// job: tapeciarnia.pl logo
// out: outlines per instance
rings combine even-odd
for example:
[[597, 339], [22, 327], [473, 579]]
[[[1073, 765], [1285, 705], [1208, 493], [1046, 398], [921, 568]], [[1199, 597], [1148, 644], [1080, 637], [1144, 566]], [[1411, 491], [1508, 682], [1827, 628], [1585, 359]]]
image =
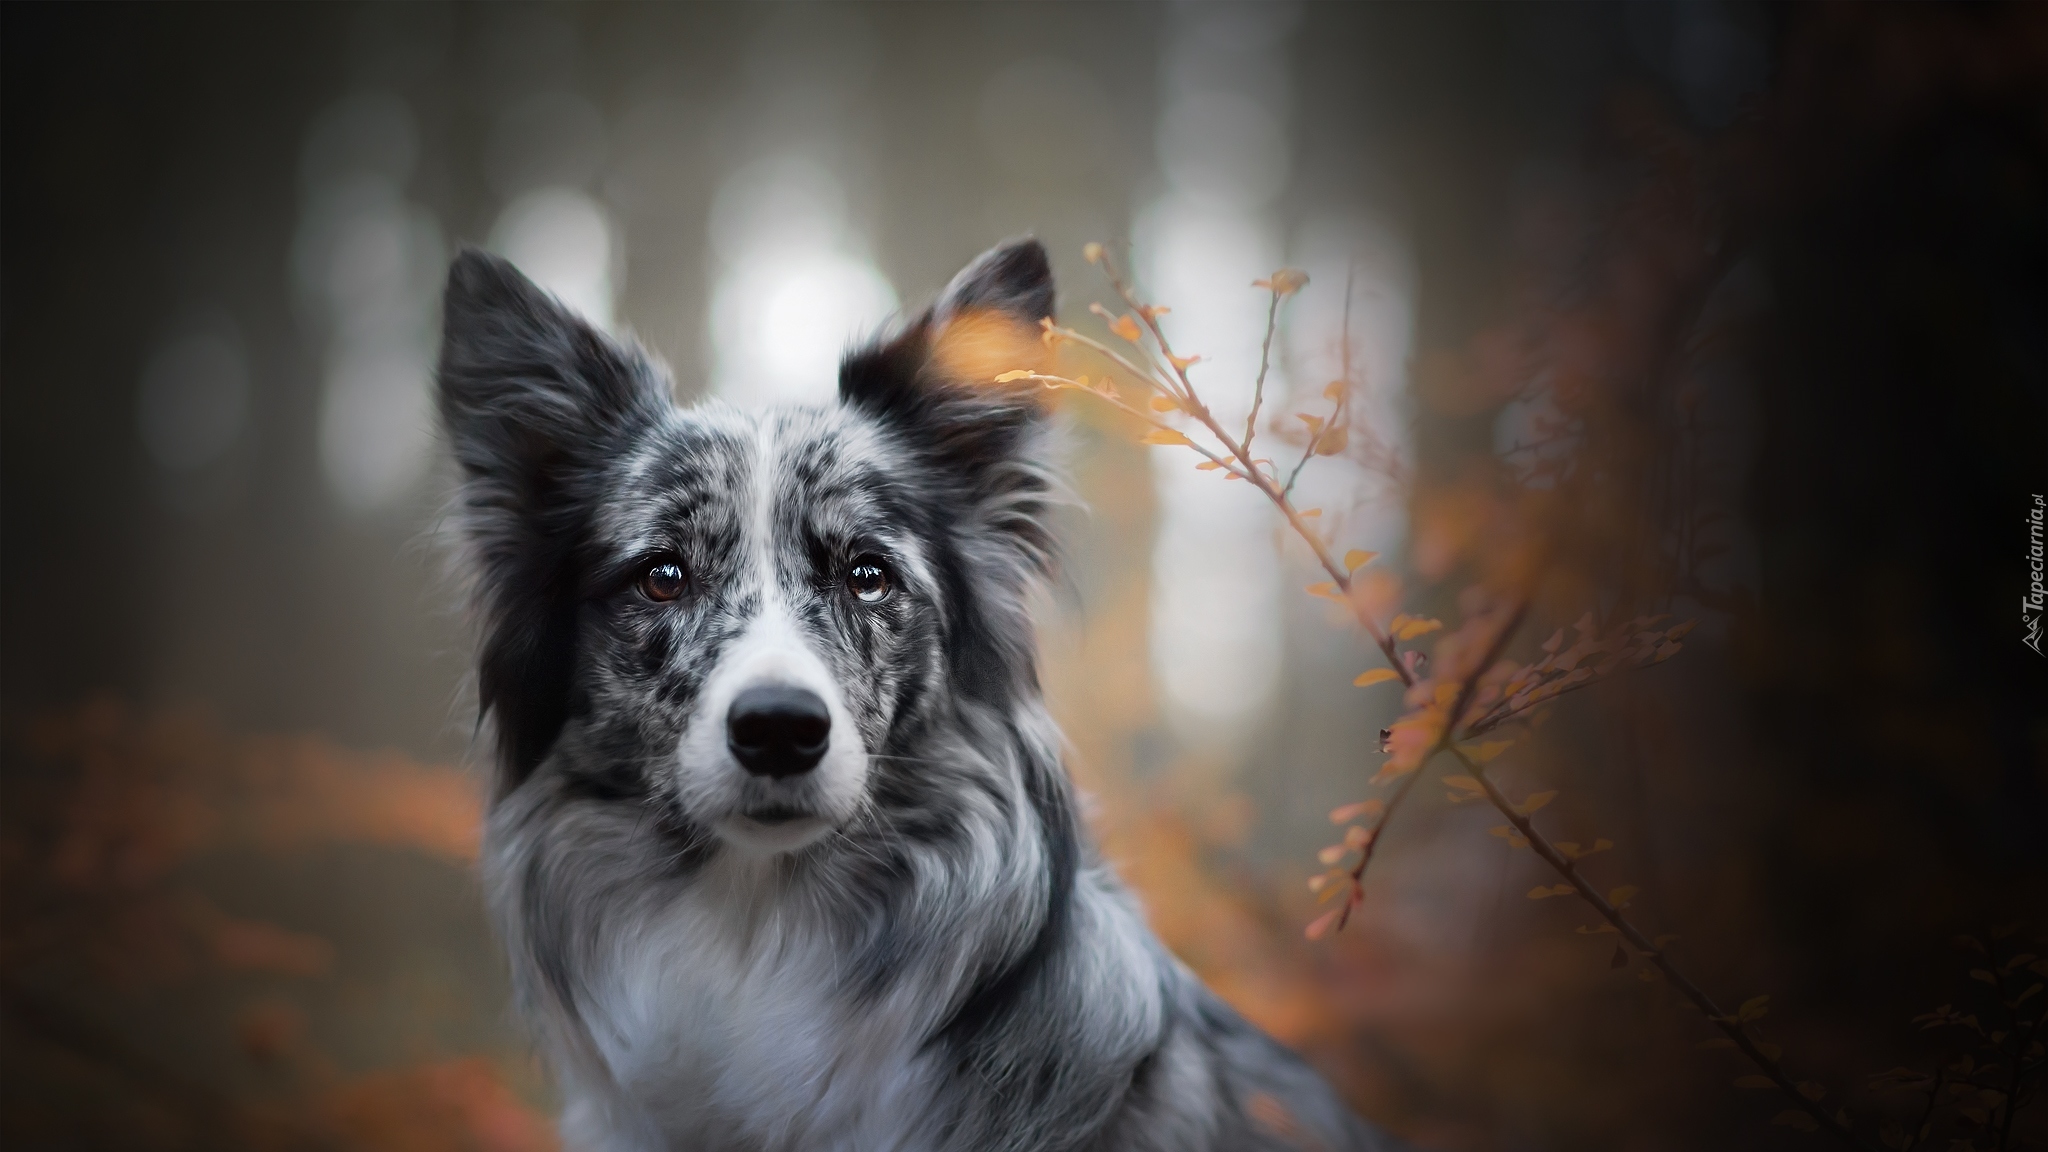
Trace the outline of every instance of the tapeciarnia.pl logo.
[[2029, 557], [2031, 581], [2027, 595], [2023, 599], [2022, 619], [2024, 630], [2023, 643], [2040, 655], [2044, 655], [2042, 647], [2042, 626], [2044, 606], [2048, 606], [2048, 589], [2044, 589], [2044, 512], [2048, 512], [2042, 494], [2034, 494], [2028, 516], [2030, 542]]

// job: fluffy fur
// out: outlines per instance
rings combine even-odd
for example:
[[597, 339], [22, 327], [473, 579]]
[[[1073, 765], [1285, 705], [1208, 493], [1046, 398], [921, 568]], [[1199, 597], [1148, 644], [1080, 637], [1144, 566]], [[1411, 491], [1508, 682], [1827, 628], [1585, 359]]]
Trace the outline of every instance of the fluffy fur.
[[[511, 956], [521, 1007], [562, 1082], [567, 1140], [587, 1150], [795, 1150], [1366, 1149], [1384, 1147], [1305, 1066], [1214, 997], [1151, 936], [1131, 898], [1087, 845], [1038, 684], [1026, 601], [1049, 567], [1044, 413], [1029, 396], [988, 384], [980, 368], [1029, 346], [1054, 299], [1044, 250], [1027, 240], [995, 249], [965, 269], [921, 318], [844, 360], [837, 406], [746, 412], [716, 404], [677, 408], [664, 370], [585, 325], [499, 259], [467, 251], [453, 263], [446, 294], [438, 408], [462, 476], [458, 507], [481, 636], [477, 680], [497, 763], [484, 864], [491, 906]], [[764, 683], [813, 691], [830, 709], [829, 747], [814, 770], [780, 779], [746, 773], [728, 745], [727, 712], [738, 692]], [[884, 570], [886, 593], [870, 602], [848, 585], [860, 564]], [[684, 572], [682, 593], [668, 600], [646, 590], [662, 564]]]

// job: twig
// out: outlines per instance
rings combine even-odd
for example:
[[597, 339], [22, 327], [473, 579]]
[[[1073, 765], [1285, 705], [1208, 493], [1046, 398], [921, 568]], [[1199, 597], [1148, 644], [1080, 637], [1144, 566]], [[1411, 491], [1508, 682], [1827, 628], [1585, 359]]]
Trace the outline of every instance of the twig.
[[1611, 903], [1592, 887], [1573, 863], [1536, 830], [1530, 817], [1519, 812], [1485, 773], [1485, 768], [1454, 746], [1448, 749], [1482, 787], [1487, 797], [1540, 857], [1570, 884], [1577, 894], [1646, 958], [1756, 1065], [1786, 1096], [1849, 1147], [1873, 1152], [1870, 1145], [1803, 1093], [1774, 1060], [1765, 1055], [1741, 1028], [1739, 1019], [1728, 1015]]
[[[1331, 556], [1323, 540], [1307, 526], [1289, 500], [1270, 477], [1252, 463], [1243, 446], [1230, 435], [1200, 399], [1186, 373], [1186, 361], [1175, 356], [1153, 310], [1139, 301], [1128, 283], [1105, 254], [1103, 261], [1105, 271], [1119, 296], [1143, 322], [1165, 358], [1186, 401], [1185, 411], [1203, 425], [1231, 455], [1246, 464], [1242, 475], [1279, 509], [1293, 530], [1309, 545], [1317, 560], [1354, 611], [1356, 617], [1381, 650], [1387, 662], [1407, 686], [1412, 686], [1415, 678], [1400, 659], [1393, 640], [1351, 597], [1351, 574]], [[1083, 342], [1100, 349], [1100, 344], [1082, 337]], [[1271, 313], [1277, 319], [1277, 306]]]
[[1278, 286], [1270, 288], [1269, 314], [1262, 343], [1260, 367], [1255, 381], [1254, 394], [1242, 441], [1243, 448], [1249, 452], [1254, 439], [1256, 424], [1263, 398], [1263, 392], [1269, 368], [1271, 347], [1277, 326], [1277, 314], [1283, 294]]
[[[1479, 678], [1498, 658], [1524, 618], [1529, 602], [1523, 599], [1490, 644], [1487, 653], [1465, 677], [1437, 742], [1393, 794], [1366, 842], [1359, 847], [1360, 858], [1348, 874], [1355, 893], [1378, 845], [1382, 833], [1402, 801], [1426, 772], [1428, 764], [1439, 753], [1449, 747], [1463, 713], [1474, 694]], [[1352, 896], [1347, 895], [1345, 908], [1337, 920], [1336, 927], [1339, 931], [1346, 925], [1354, 903]]]

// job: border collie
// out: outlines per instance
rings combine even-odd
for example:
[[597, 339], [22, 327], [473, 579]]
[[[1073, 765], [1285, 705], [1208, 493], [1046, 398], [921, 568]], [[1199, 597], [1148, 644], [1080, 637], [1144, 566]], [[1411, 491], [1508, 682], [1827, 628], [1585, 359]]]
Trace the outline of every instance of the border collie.
[[837, 405], [744, 411], [718, 403], [678, 408], [664, 367], [590, 327], [500, 259], [466, 250], [449, 273], [436, 402], [461, 475], [456, 505], [479, 635], [478, 690], [495, 763], [483, 872], [524, 1013], [562, 1086], [566, 1140], [589, 1150], [1200, 1150], [1389, 1148], [1307, 1066], [1225, 1006], [1154, 939], [1132, 898], [1089, 847], [1038, 682], [1027, 602], [1050, 564], [1047, 416], [1027, 390], [988, 381], [1038, 356], [1039, 321], [1054, 312], [1046, 252], [1029, 239], [992, 249], [960, 272], [929, 311], [842, 361]]

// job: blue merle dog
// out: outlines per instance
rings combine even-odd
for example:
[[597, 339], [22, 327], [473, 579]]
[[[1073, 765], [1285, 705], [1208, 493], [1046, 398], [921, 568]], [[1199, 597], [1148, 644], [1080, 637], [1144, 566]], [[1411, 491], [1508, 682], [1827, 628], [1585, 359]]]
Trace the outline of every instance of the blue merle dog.
[[496, 763], [483, 869], [524, 1012], [561, 1083], [569, 1143], [592, 1150], [1208, 1150], [1388, 1148], [1305, 1065], [1218, 1000], [1153, 937], [1131, 897], [1089, 847], [1037, 680], [1028, 601], [1050, 566], [1048, 418], [1029, 393], [989, 381], [1033, 354], [1054, 293], [1045, 250], [1027, 240], [982, 255], [920, 317], [843, 359], [836, 405], [745, 411], [717, 403], [678, 408], [665, 369], [584, 323], [502, 261], [472, 250], [456, 258], [447, 287], [437, 407], [461, 474], [456, 509], [480, 635], [477, 684]]

